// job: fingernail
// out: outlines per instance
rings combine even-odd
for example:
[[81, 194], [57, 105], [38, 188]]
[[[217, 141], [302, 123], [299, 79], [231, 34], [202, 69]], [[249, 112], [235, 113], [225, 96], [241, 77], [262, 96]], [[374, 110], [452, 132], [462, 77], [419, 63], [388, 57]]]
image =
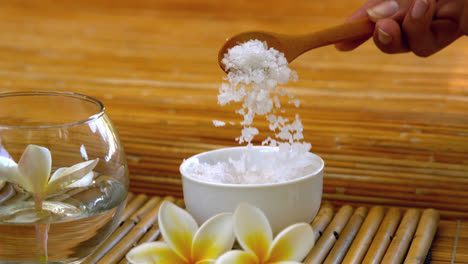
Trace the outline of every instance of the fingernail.
[[367, 12], [370, 17], [375, 20], [392, 16], [393, 15], [399, 10], [399, 6], [398, 2], [393, 0], [388, 0], [390, 1], [385, 1], [371, 8], [367, 9]]
[[428, 9], [429, 5], [427, 0], [416, 0], [416, 1], [413, 7], [411, 14], [414, 19], [419, 19], [423, 18], [425, 14]]
[[378, 31], [378, 38], [381, 43], [385, 45], [387, 45], [391, 43], [392, 42], [392, 38], [391, 35], [379, 28]]

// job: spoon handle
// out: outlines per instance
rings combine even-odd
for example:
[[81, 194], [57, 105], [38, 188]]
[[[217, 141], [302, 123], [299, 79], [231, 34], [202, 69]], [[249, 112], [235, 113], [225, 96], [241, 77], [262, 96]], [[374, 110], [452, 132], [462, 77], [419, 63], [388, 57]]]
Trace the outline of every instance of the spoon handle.
[[316, 40], [310, 44], [316, 43], [317, 47], [337, 43], [342, 41], [362, 39], [371, 37], [373, 35], [375, 24], [367, 17], [365, 17], [360, 19], [333, 27], [314, 33], [310, 34], [309, 37]]
[[375, 24], [367, 17], [350, 22], [341, 24], [324, 30], [301, 36], [297, 39], [292, 40], [289, 44], [293, 46], [294, 53], [288, 54], [288, 61], [291, 61], [295, 58], [303, 53], [312, 49], [348, 40], [366, 39], [373, 35]]

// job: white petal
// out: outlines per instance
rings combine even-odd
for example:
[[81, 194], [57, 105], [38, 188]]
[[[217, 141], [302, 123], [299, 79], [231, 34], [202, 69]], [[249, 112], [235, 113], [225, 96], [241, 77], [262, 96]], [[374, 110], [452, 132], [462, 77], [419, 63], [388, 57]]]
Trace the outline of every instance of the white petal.
[[[84, 175], [90, 172], [97, 164], [99, 160], [100, 159], [95, 159], [93, 160], [85, 161], [74, 165], [65, 169], [58, 177], [59, 178], [70, 175], [71, 174], [80, 174]], [[51, 182], [56, 179], [51, 178], [50, 181]]]
[[235, 238], [233, 230], [233, 218], [231, 213], [225, 213], [214, 216], [206, 221], [195, 234], [192, 247], [192, 261], [197, 261], [215, 259], [232, 248]]
[[17, 164], [12, 160], [8, 158], [0, 156], [0, 172], [2, 176], [3, 172], [7, 172], [12, 169], [17, 167]]
[[0, 157], [0, 182], [5, 181], [23, 186], [25, 184], [24, 181], [24, 177], [19, 173], [17, 165], [14, 161], [8, 158], [2, 157]]
[[67, 168], [63, 171], [61, 171], [55, 175], [54, 172], [54, 179], [51, 179], [47, 187], [47, 194], [51, 194], [65, 188], [86, 176], [93, 170], [98, 163], [99, 159], [94, 159], [96, 160], [92, 160], [79, 163]]
[[18, 163], [18, 169], [20, 173], [24, 176], [24, 184], [22, 187], [28, 191], [37, 194], [42, 194], [45, 190], [47, 185], [51, 170], [52, 161], [50, 152], [47, 148], [34, 145], [28, 145], [21, 157]]
[[248, 204], [240, 204], [236, 209], [234, 215], [234, 231], [237, 239], [242, 248], [252, 253], [258, 257], [261, 262], [266, 259], [273, 239], [273, 236], [271, 228], [267, 218], [261, 210]]
[[161, 233], [168, 246], [172, 248], [180, 257], [187, 261], [191, 258], [191, 250], [193, 238], [198, 228], [197, 224], [193, 217], [187, 212], [168, 201], [163, 201], [159, 210], [158, 220]]
[[79, 180], [75, 182], [70, 185], [66, 186], [66, 188], [70, 188], [83, 187], [90, 185], [92, 182], [94, 177], [94, 173], [95, 172], [91, 171], [82, 178]]
[[186, 264], [176, 253], [163, 242], [152, 242], [148, 243], [144, 243], [134, 248], [127, 253], [126, 257], [129, 262], [133, 264]]
[[58, 168], [52, 175], [49, 179], [49, 182], [51, 182], [61, 177], [61, 176], [65, 171], [68, 168]]
[[255, 264], [259, 263], [257, 257], [251, 253], [249, 252], [238, 250], [233, 250], [235, 251], [230, 251], [224, 254], [216, 260], [215, 264]]
[[305, 223], [299, 223], [288, 227], [279, 233], [275, 239], [272, 244], [270, 255], [268, 261], [271, 262], [297, 261], [299, 262], [303, 260], [313, 247], [315, 240], [313, 231], [310, 225]]

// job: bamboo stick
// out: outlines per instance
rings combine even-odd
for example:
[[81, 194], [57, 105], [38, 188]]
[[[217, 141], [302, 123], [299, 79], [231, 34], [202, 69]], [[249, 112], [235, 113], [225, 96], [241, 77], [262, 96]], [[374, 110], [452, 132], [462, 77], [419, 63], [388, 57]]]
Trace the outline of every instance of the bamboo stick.
[[[139, 240], [137, 245], [139, 245], [146, 242], [150, 242], [156, 240], [160, 234], [159, 225], [157, 222], [146, 232], [146, 234]], [[183, 207], [184, 203], [184, 200], [182, 199], [177, 199], [175, 203], [178, 206], [182, 208], [185, 208]], [[123, 262], [127, 261], [125, 260], [125, 258]]]
[[398, 199], [379, 197], [362, 196], [352, 195], [344, 195], [340, 194], [324, 193], [323, 196], [326, 199], [331, 200], [358, 201], [364, 203], [372, 203], [380, 205], [395, 206], [413, 207], [425, 208], [436, 207], [442, 209], [452, 210], [468, 211], [468, 202], [466, 205], [452, 204], [447, 204], [443, 202], [433, 203], [435, 202], [431, 202], [410, 201], [402, 199]]
[[379, 264], [381, 261], [393, 236], [394, 235], [400, 221], [402, 213], [401, 209], [397, 208], [390, 208], [387, 212], [384, 219], [377, 232], [363, 260], [362, 264]]
[[[102, 258], [99, 260], [98, 264], [109, 264], [118, 263], [140, 238], [146, 233], [148, 229], [156, 223], [158, 218], [158, 213], [161, 203], [159, 204], [146, 214], [138, 224], [121, 240]], [[164, 200], [175, 201], [174, 197], [165, 197]]]
[[418, 225], [417, 229], [407, 256], [405, 260], [404, 264], [420, 264], [424, 263], [436, 232], [440, 217], [438, 211], [431, 209], [424, 210]]
[[148, 215], [151, 210], [156, 207], [157, 207], [161, 200], [161, 197], [157, 196], [153, 196], [141, 207], [126, 220], [130, 220], [137, 224], [138, 223], [142, 220], [141, 219]]
[[96, 263], [102, 258], [120, 241], [134, 228], [135, 224], [135, 223], [131, 221], [129, 222], [125, 222], [115, 230], [107, 240], [82, 263], [85, 264], [94, 264]]
[[415, 209], [409, 209], [405, 214], [399, 226], [394, 238], [391, 243], [389, 247], [382, 260], [382, 264], [398, 264], [402, 263], [412, 239], [421, 214], [419, 210]]
[[341, 207], [331, 222], [306, 258], [303, 264], [310, 264], [321, 263], [325, 258], [335, 243], [346, 224], [351, 216], [353, 212], [353, 207], [344, 205], [346, 206]]
[[[140, 221], [144, 217], [150, 213], [152, 209], [157, 207], [161, 199], [160, 197], [155, 196], [150, 199], [140, 208], [122, 223], [100, 247], [87, 258], [83, 264], [93, 264], [98, 262], [102, 258], [126, 236]], [[146, 198], [146, 195], [142, 195], [141, 197]]]
[[[456, 210], [438, 209], [437, 209], [441, 216], [441, 219], [450, 220], [464, 219], [468, 219], [468, 212], [460, 211]], [[364, 206], [369, 206], [367, 207], [378, 205], [380, 204], [377, 202], [364, 202], [352, 199], [352, 201], [342, 200], [329, 200], [336, 206], [350, 205], [355, 207]], [[398, 208], [404, 211], [415, 207], [403, 206], [398, 204], [394, 205], [388, 204], [389, 205], [384, 205], [384, 208], [388, 209], [393, 207]]]
[[[147, 242], [151, 242], [155, 240], [160, 236], [160, 232], [158, 223], [155, 223], [145, 234], [138, 242], [136, 245], [137, 246]], [[126, 258], [124, 258], [118, 263], [121, 264], [127, 264], [128, 262]]]
[[128, 192], [127, 197], [127, 205], [129, 203], [135, 198], [135, 194], [131, 192]]
[[148, 196], [144, 194], [139, 194], [127, 204], [125, 209], [123, 213], [120, 221], [123, 222], [128, 218], [136, 211], [148, 200]]
[[139, 245], [146, 242], [150, 242], [156, 240], [161, 234], [160, 232], [158, 223], [155, 223], [145, 234], [138, 242], [137, 245]]
[[314, 219], [311, 224], [312, 229], [314, 232], [315, 237], [315, 241], [317, 241], [323, 233], [326, 228], [332, 219], [333, 218], [334, 208], [328, 201], [325, 201], [319, 211], [317, 215]]
[[354, 239], [364, 220], [367, 214], [367, 209], [368, 208], [364, 207], [357, 208], [344, 228], [338, 239], [325, 260], [324, 264], [337, 264], [341, 263], [349, 247]]
[[381, 223], [384, 216], [384, 208], [381, 206], [376, 206], [371, 209], [354, 240], [350, 248], [343, 261], [343, 263], [352, 264], [356, 263], [357, 264], [361, 263], [372, 241]]
[[183, 208], [185, 208], [185, 203], [184, 199], [177, 199], [175, 203], [178, 207]]

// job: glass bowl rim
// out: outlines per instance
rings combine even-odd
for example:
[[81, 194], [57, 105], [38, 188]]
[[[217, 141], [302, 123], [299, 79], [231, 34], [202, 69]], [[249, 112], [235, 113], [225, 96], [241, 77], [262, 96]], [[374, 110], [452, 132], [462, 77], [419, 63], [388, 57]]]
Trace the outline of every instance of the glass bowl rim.
[[79, 125], [91, 122], [103, 116], [105, 112], [105, 108], [102, 102], [97, 99], [90, 96], [78, 93], [71, 92], [53, 91], [43, 91], [32, 90], [28, 91], [18, 91], [0, 92], [0, 100], [5, 97], [22, 96], [54, 96], [69, 97], [79, 99], [83, 99], [89, 102], [92, 102], [98, 105], [99, 109], [96, 113], [84, 119], [79, 120], [74, 122], [66, 123], [58, 125], [39, 125], [35, 126], [31, 125], [24, 126], [20, 125], [2, 125], [0, 121], [0, 131], [3, 129], [38, 129], [61, 128], [70, 127]]

